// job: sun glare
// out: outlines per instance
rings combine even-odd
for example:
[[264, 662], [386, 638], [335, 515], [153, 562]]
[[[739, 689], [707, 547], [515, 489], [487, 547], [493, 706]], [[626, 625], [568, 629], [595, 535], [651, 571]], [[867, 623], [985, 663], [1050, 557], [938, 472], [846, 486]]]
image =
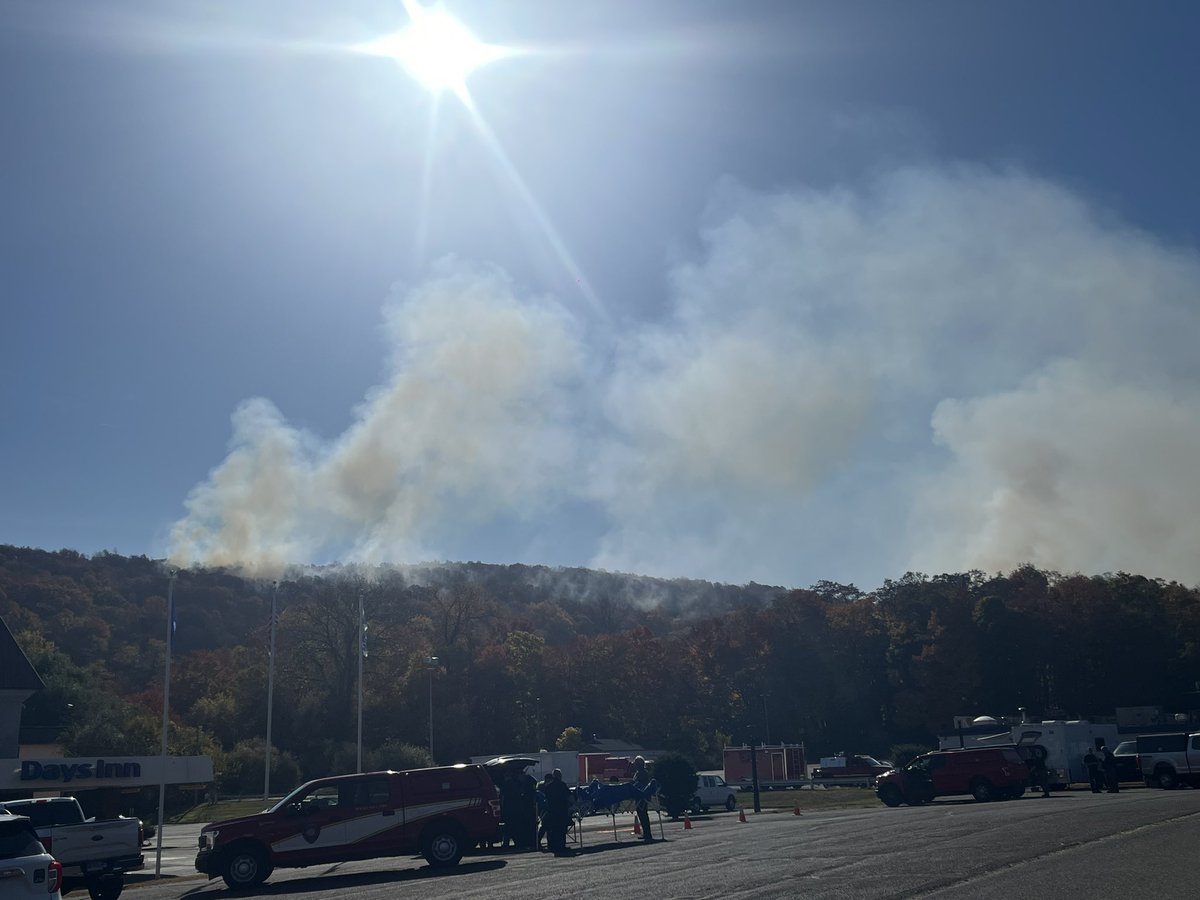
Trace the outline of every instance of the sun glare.
[[508, 54], [504, 48], [486, 44], [478, 40], [457, 20], [442, 8], [426, 8], [411, 0], [404, 3], [411, 22], [406, 29], [371, 41], [359, 48], [363, 53], [394, 58], [403, 65], [418, 82], [435, 95], [447, 90], [463, 93], [468, 78], [473, 71]]

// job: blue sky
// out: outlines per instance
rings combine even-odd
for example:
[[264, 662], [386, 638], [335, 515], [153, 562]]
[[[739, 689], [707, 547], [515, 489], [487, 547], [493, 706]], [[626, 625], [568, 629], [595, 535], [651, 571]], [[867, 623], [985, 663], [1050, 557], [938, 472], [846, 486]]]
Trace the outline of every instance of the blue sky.
[[1197, 91], [1200, 8], [1185, 2], [463, 2], [444, 5], [480, 39], [519, 51], [472, 74], [467, 84], [478, 120], [450, 93], [437, 101], [396, 62], [350, 49], [408, 24], [401, 2], [44, 2], [6, 0], [0, 38], [3, 329], [0, 333], [0, 543], [138, 554], [266, 571], [283, 562], [473, 560], [592, 566], [637, 573], [804, 586], [826, 578], [869, 588], [907, 571], [1004, 570], [1024, 562], [1068, 572], [1132, 571], [1199, 584], [1196, 459], [1200, 457], [1200, 258]]

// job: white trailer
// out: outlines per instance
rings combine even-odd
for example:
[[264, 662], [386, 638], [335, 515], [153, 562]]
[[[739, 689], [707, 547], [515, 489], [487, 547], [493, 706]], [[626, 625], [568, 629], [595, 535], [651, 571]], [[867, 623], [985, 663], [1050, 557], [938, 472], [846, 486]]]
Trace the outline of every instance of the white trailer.
[[939, 749], [953, 749], [961, 747], [984, 747], [1005, 744], [1041, 745], [1047, 752], [1046, 763], [1054, 786], [1061, 789], [1072, 783], [1088, 782], [1088, 775], [1082, 760], [1088, 749], [1095, 749], [1099, 742], [1114, 750], [1120, 739], [1116, 725], [1091, 723], [1085, 720], [1052, 720], [1040, 722], [1029, 722], [998, 726], [994, 732], [987, 734], [965, 734], [960, 732], [939, 736]]
[[518, 752], [480, 756], [472, 756], [469, 760], [473, 763], [484, 764], [494, 759], [516, 757], [534, 760], [534, 763], [525, 770], [539, 781], [548, 773], [557, 768], [562, 771], [564, 783], [572, 787], [577, 785], [579, 776], [578, 751], [544, 751]]

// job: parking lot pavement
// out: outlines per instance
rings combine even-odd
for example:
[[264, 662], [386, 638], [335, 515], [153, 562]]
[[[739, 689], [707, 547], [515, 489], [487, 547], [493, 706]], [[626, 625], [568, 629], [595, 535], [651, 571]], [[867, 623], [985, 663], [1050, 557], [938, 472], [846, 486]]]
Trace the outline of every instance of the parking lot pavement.
[[[172, 825], [164, 825], [161, 858], [156, 877], [156, 862], [158, 851], [157, 838], [152, 839], [142, 848], [145, 859], [145, 868], [127, 874], [126, 882], [131, 885], [152, 882], [157, 878], [176, 880], [183, 878], [205, 878], [194, 867], [199, 835], [204, 824]], [[582, 839], [584, 847], [598, 840], [613, 840], [614, 827], [618, 840], [630, 841], [637, 838], [632, 833], [635, 816], [631, 813], [620, 812], [614, 817], [602, 812], [582, 819]], [[663, 829], [677, 828], [681, 825], [663, 814], [660, 827], [658, 818], [652, 810], [651, 817], [654, 837], [660, 837]], [[697, 822], [717, 817], [736, 816], [722, 812], [711, 812], [695, 818]]]
[[160, 859], [157, 837], [151, 839], [141, 848], [145, 858], [144, 869], [126, 874], [127, 884], [134, 884], [156, 879], [156, 863], [160, 877], [174, 879], [183, 877], [200, 876], [194, 866], [199, 834], [204, 826], [200, 824], [168, 825], [163, 826]]

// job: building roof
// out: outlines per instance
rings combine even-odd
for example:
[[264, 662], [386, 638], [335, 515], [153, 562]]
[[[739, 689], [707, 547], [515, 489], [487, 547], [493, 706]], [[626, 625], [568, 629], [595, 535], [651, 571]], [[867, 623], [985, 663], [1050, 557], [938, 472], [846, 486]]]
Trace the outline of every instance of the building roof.
[[622, 739], [605, 739], [593, 737], [592, 741], [586, 743], [582, 748], [582, 752], [604, 752], [613, 754], [640, 753], [644, 751], [643, 747]]
[[0, 690], [20, 690], [32, 692], [44, 688], [44, 683], [18, 644], [5, 623], [0, 618]]

